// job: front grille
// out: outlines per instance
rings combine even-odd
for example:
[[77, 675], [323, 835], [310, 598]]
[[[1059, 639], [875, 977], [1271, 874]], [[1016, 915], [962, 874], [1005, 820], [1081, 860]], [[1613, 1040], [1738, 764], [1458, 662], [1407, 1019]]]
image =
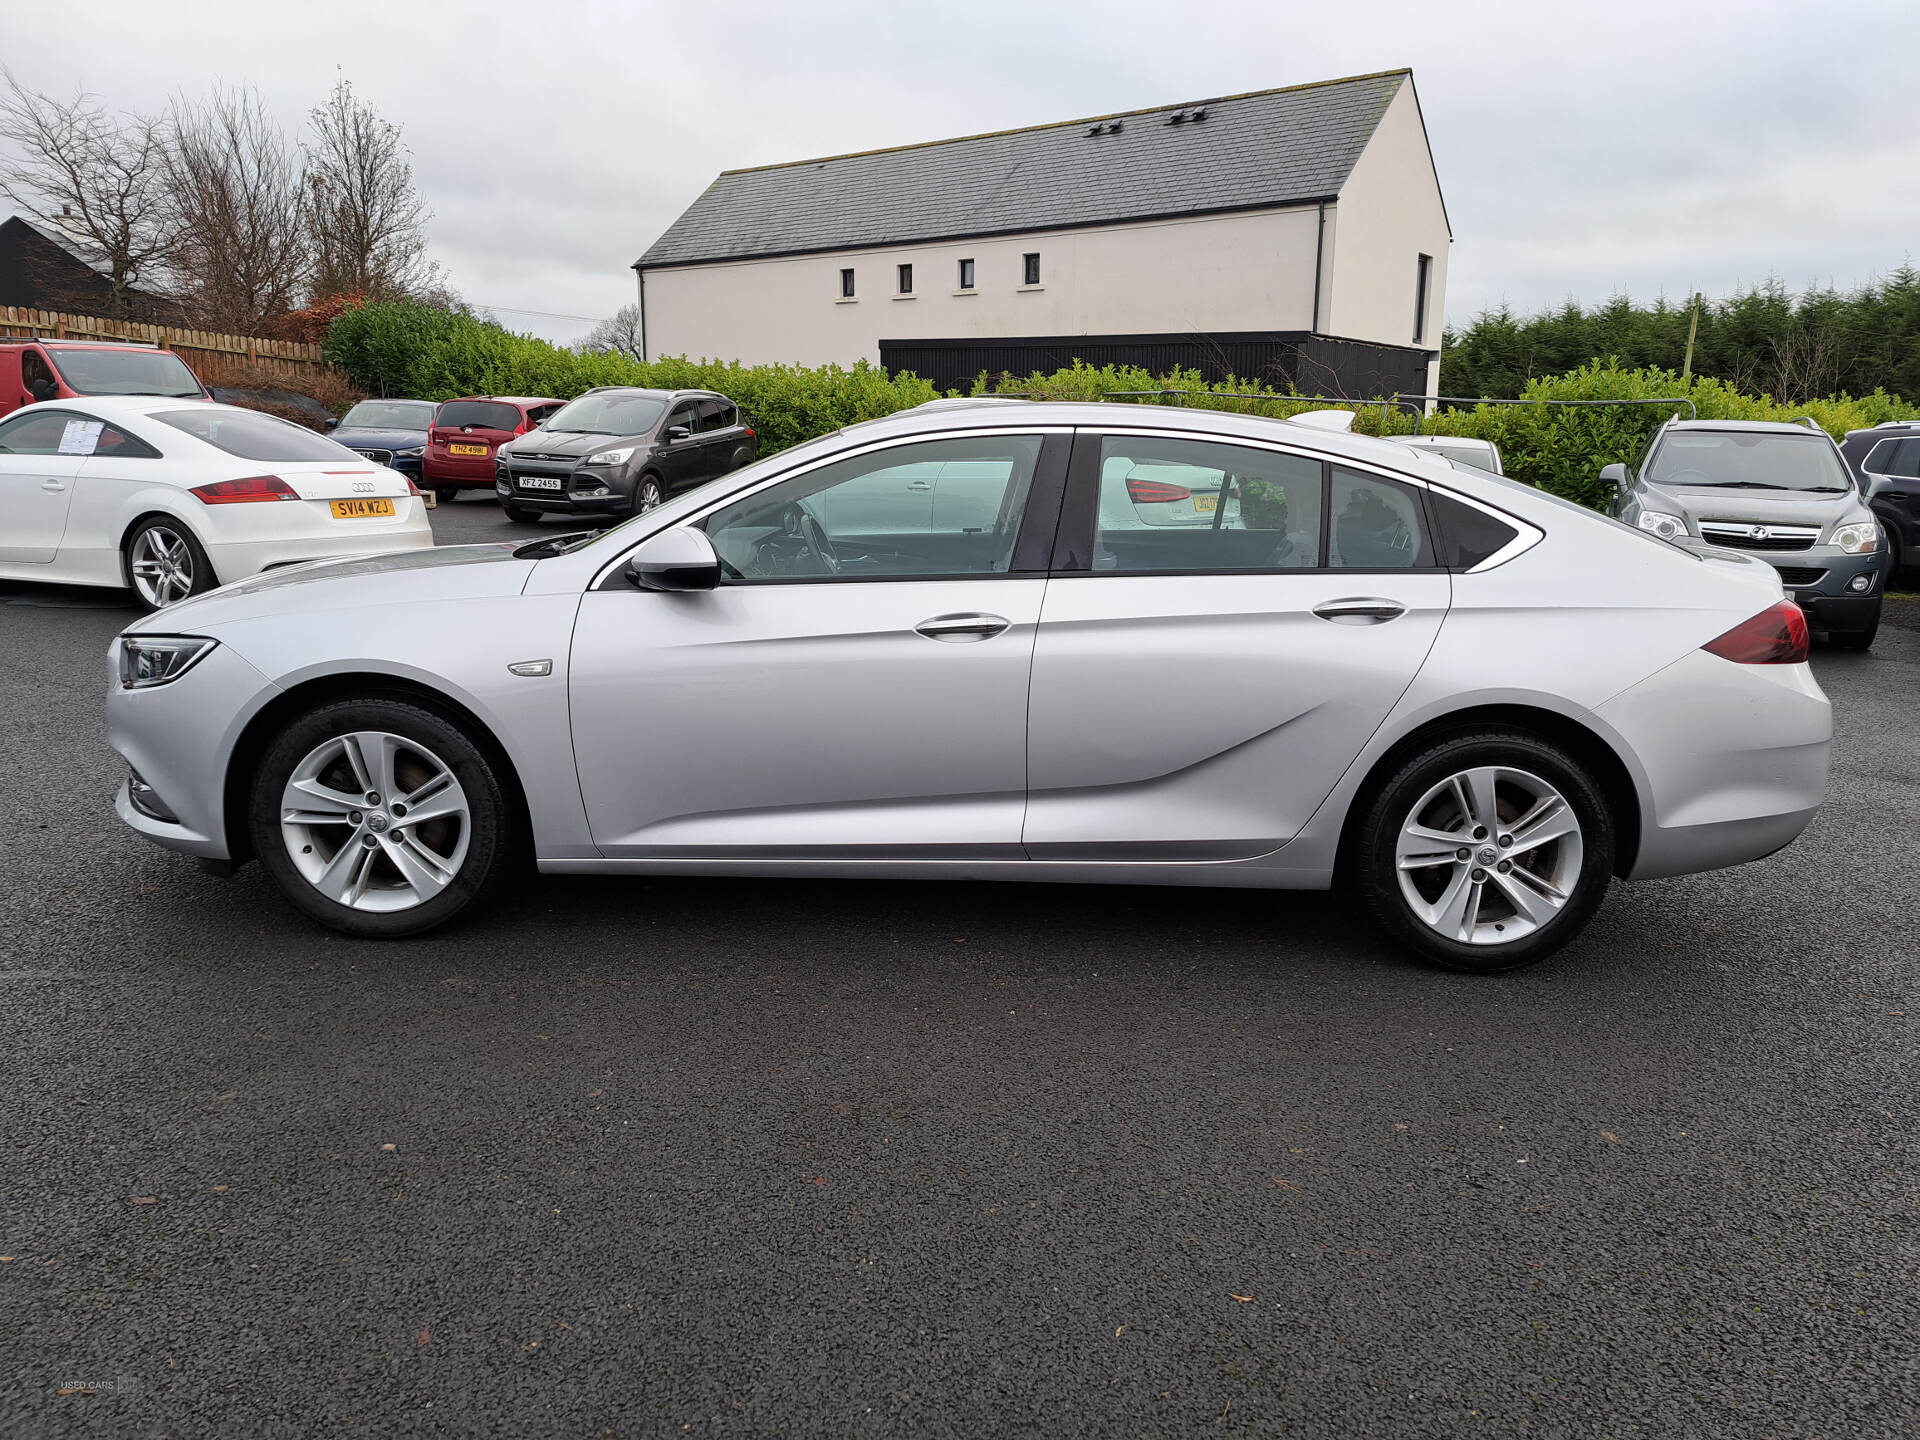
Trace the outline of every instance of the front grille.
[[393, 451], [386, 449], [356, 449], [355, 452], [376, 463], [382, 465], [390, 466], [393, 458]]
[[1700, 527], [1702, 538], [1716, 545], [1751, 551], [1786, 552], [1807, 550], [1816, 544], [1820, 528], [1747, 522], [1716, 522], [1702, 521]]
[[1805, 567], [1776, 567], [1783, 584], [1790, 586], [1804, 587], [1817, 585], [1827, 573], [1824, 569]]

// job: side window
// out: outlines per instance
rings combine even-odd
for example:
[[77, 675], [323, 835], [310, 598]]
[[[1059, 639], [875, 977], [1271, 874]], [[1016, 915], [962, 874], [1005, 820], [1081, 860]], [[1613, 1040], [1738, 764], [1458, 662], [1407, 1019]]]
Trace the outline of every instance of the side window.
[[112, 425], [77, 412], [55, 411], [18, 417], [0, 425], [0, 454], [116, 458], [159, 458], [159, 452], [150, 445]]
[[720, 557], [726, 583], [873, 578], [910, 579], [1007, 573], [1042, 445], [1039, 436], [969, 436], [893, 447], [820, 467], [757, 492], [715, 513], [704, 524]]
[[689, 402], [676, 407], [669, 416], [661, 432], [664, 439], [667, 430], [677, 426], [684, 427], [690, 432], [696, 432], [696, 421], [695, 406]]
[[1430, 567], [1435, 563], [1418, 494], [1410, 488], [1377, 476], [1336, 466], [1332, 468], [1330, 492], [1329, 567], [1337, 569], [1384, 570]]
[[39, 350], [29, 349], [22, 352], [22, 382], [25, 389], [38, 398], [51, 398], [58, 390], [58, 385], [50, 365]]
[[1276, 571], [1319, 567], [1324, 466], [1316, 459], [1227, 444], [1163, 437], [1107, 436], [1100, 441], [1098, 506], [1092, 568], [1095, 572]]
[[1920, 478], [1920, 437], [1900, 440], [1882, 473], [1900, 478]]
[[1439, 563], [1452, 570], [1469, 570], [1510, 544], [1519, 533], [1514, 527], [1488, 513], [1436, 490], [1430, 490], [1426, 499], [1437, 528], [1435, 549]]
[[699, 409], [699, 431], [703, 433], [725, 430], [734, 424], [733, 414], [734, 408], [731, 403], [725, 400], [710, 400], [701, 402]]

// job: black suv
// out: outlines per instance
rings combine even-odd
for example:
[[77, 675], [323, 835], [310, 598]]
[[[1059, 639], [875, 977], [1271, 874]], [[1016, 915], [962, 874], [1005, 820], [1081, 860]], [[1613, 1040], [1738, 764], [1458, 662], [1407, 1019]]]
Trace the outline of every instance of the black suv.
[[1777, 569], [1786, 595], [1800, 606], [1813, 630], [1837, 648], [1865, 650], [1872, 644], [1879, 626], [1886, 559], [1875, 518], [1833, 439], [1810, 420], [1796, 424], [1736, 420], [1673, 421], [1661, 425], [1635, 465], [1609, 464], [1600, 477], [1617, 487], [1610, 513], [1663, 539], [1753, 552]]
[[1841, 444], [1841, 451], [1858, 477], [1888, 545], [1888, 580], [1904, 566], [1920, 568], [1920, 421], [1886, 422], [1874, 428], [1849, 432]]
[[652, 509], [669, 498], [746, 465], [757, 458], [757, 439], [732, 401], [715, 392], [598, 387], [569, 402], [535, 430], [497, 449], [495, 489], [509, 520], [530, 524], [545, 514], [617, 519]]

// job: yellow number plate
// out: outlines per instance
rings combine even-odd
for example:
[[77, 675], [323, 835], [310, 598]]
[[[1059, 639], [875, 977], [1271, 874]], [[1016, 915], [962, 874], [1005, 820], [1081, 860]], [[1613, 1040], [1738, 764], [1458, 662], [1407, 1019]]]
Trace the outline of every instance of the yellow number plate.
[[358, 499], [334, 500], [330, 502], [332, 517], [344, 519], [391, 516], [395, 513], [392, 499], [380, 498], [376, 499]]
[[450, 454], [466, 456], [486, 456], [491, 452], [486, 444], [452, 443], [448, 446]]
[[1215, 511], [1217, 506], [1217, 496], [1196, 495], [1192, 498], [1194, 507], [1197, 513], [1211, 513]]

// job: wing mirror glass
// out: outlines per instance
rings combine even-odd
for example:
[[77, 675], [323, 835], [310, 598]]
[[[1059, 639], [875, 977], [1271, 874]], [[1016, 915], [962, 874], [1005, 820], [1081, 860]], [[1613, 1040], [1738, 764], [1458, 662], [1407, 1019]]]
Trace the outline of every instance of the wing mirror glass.
[[339, 426], [340, 422], [339, 417], [327, 416], [323, 423], [323, 429], [328, 432], [335, 430]]
[[689, 427], [678, 425], [668, 426], [664, 435], [669, 443], [687, 440], [691, 434]]
[[713, 590], [718, 586], [721, 576], [719, 558], [709, 537], [702, 531], [688, 526], [660, 532], [643, 541], [632, 554], [626, 565], [627, 578], [635, 587], [657, 591], [681, 593]]
[[1612, 463], [1602, 467], [1598, 477], [1604, 483], [1610, 484], [1617, 489], [1625, 488], [1628, 482], [1627, 469], [1624, 463]]

